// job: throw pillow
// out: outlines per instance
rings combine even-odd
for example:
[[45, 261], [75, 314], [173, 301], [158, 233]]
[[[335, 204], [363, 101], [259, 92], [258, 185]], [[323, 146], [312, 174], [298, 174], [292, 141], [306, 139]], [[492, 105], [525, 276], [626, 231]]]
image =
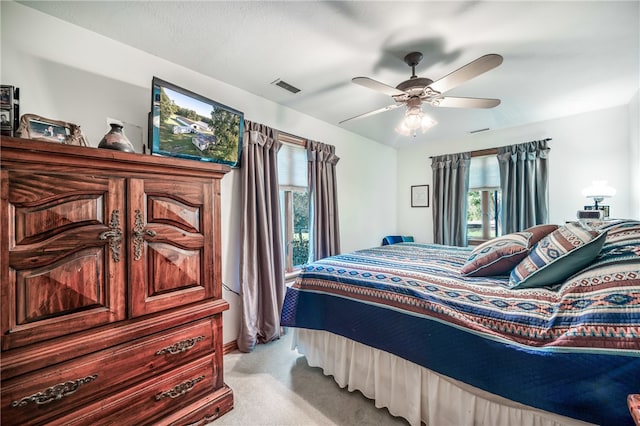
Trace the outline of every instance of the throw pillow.
[[533, 236], [532, 232], [518, 232], [499, 237], [485, 242], [475, 248], [461, 269], [461, 274], [465, 276], [480, 277], [486, 276], [507, 275], [520, 261], [526, 257], [532, 244], [530, 241]]
[[531, 248], [544, 237], [557, 229], [559, 225], [551, 224], [543, 224], [539, 225], [535, 225], [522, 231], [525, 232], [529, 232], [533, 234], [533, 235], [529, 243], [530, 247]]
[[539, 241], [532, 251], [513, 269], [510, 275], [510, 288], [526, 288], [546, 286], [560, 283], [592, 262], [599, 253], [606, 238], [606, 232], [597, 231], [584, 226], [578, 222], [573, 222], [559, 228]]

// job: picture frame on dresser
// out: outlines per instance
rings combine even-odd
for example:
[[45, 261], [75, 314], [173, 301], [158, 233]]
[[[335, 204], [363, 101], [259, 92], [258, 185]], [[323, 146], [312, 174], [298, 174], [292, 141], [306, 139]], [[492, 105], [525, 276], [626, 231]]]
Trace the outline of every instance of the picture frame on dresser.
[[[6, 130], [12, 130], [12, 128], [11, 111], [2, 109], [1, 111], [0, 109], [0, 125], [3, 131]], [[13, 136], [10, 134], [6, 135], [9, 136]]]
[[65, 121], [50, 119], [34, 114], [24, 114], [21, 118], [17, 133], [22, 138], [53, 142], [71, 145], [86, 146], [88, 145], [79, 125]]
[[0, 85], [0, 134], [3, 136], [15, 136], [15, 131], [18, 127], [19, 107], [19, 89], [10, 85]]

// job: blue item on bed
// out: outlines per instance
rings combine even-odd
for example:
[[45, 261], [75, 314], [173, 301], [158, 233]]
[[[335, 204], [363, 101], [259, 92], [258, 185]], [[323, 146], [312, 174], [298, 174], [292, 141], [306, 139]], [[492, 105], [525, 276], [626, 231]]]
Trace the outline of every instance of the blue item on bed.
[[411, 236], [391, 235], [384, 237], [381, 245], [386, 245], [395, 244], [403, 242], [413, 242], [414, 240], [415, 239]]

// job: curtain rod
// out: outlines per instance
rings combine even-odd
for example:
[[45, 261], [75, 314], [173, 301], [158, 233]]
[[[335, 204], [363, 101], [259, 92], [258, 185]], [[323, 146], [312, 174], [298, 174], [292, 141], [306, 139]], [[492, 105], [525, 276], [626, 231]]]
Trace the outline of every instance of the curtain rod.
[[[493, 153], [492, 151], [496, 151], [499, 147], [495, 147], [497, 148], [490, 148], [481, 150], [471, 151], [471, 155], [472, 157], [476, 156], [480, 156]], [[547, 142], [552, 140], [552, 138], [546, 138], [539, 141]], [[433, 159], [435, 157], [433, 156], [429, 156], [429, 159]], [[552, 148], [546, 148], [550, 150]], [[474, 155], [474, 152], [478, 154]], [[529, 141], [532, 142], [537, 142], [535, 141]], [[440, 154], [443, 155], [448, 155], [446, 154]]]

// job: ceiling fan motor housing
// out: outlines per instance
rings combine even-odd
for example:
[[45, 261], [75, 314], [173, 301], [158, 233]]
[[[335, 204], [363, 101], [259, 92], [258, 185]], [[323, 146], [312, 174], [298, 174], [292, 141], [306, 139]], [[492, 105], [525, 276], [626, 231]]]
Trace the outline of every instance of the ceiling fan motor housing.
[[417, 77], [404, 81], [396, 86], [397, 89], [407, 93], [411, 96], [419, 96], [424, 90], [428, 86], [433, 83], [433, 79]]

